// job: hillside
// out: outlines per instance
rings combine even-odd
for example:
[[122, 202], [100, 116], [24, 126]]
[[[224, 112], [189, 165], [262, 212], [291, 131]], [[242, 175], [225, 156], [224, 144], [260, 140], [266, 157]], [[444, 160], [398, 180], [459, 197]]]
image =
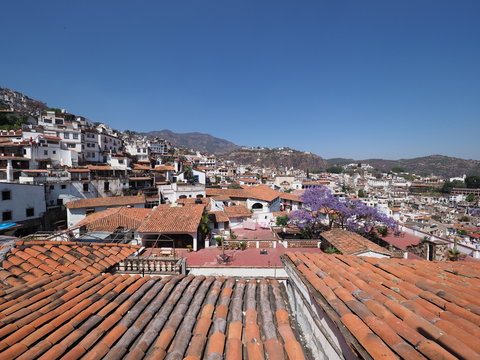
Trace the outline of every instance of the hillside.
[[328, 160], [329, 165], [350, 163], [355, 162], [367, 163], [376, 168], [382, 171], [388, 171], [395, 167], [403, 168], [408, 172], [420, 175], [435, 175], [445, 177], [449, 177], [460, 176], [464, 174], [469, 175], [480, 174], [480, 161], [476, 160], [469, 160], [439, 155], [433, 155], [429, 156], [407, 159], [392, 160], [376, 159], [356, 160], [336, 158]]
[[229, 141], [206, 134], [196, 132], [188, 133], [175, 133], [169, 130], [162, 130], [160, 131], [153, 131], [141, 134], [152, 138], [157, 137], [165, 139], [172, 143], [175, 146], [211, 154], [221, 154], [235, 151], [241, 147]]
[[6, 88], [0, 88], [0, 110], [4, 110], [13, 111], [19, 113], [36, 117], [40, 115], [42, 111], [47, 110], [47, 105], [40, 101], [31, 98], [27, 96], [22, 93]]
[[223, 155], [222, 158], [226, 160], [232, 160], [239, 164], [248, 165], [252, 165], [266, 167], [282, 168], [282, 167], [306, 170], [312, 170], [325, 169], [327, 164], [323, 158], [317, 155], [310, 153], [295, 150], [287, 148], [275, 148], [273, 149], [265, 148], [259, 149], [242, 149]]

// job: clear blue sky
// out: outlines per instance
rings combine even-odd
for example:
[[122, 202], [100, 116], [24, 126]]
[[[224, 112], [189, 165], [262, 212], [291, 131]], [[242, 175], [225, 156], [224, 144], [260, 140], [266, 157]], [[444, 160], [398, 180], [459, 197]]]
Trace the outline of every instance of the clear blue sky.
[[394, 159], [435, 154], [480, 159], [480, 0], [324, 1], [199, 0], [185, 1], [3, 1], [1, 8], [2, 35], [0, 57], [0, 86], [15, 89], [35, 98], [121, 130], [128, 129], [142, 131], [169, 129], [178, 132], [200, 131], [230, 140], [240, 145], [259, 146], [286, 146], [314, 152], [324, 157], [352, 157], [358, 159], [377, 157]]

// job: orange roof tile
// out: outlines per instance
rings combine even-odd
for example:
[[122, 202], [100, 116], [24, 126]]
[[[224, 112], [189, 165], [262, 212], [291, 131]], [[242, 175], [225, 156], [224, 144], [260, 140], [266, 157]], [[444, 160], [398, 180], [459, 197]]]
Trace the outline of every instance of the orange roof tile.
[[343, 254], [346, 255], [360, 254], [371, 251], [386, 255], [391, 257], [391, 252], [388, 250], [363, 237], [356, 233], [340, 229], [334, 229], [321, 233], [321, 237], [323, 237], [327, 242], [333, 246]]
[[[287, 315], [277, 329], [273, 319], [273, 313], [287, 311], [286, 301], [281, 289], [281, 285], [275, 280], [250, 281], [199, 276], [151, 277], [110, 274], [91, 276], [79, 273], [63, 273], [55, 276], [45, 276], [27, 284], [0, 291], [4, 303], [0, 303], [0, 358], [83, 358], [87, 359], [100, 358], [110, 359], [133, 358], [139, 359], [156, 358], [200, 359], [204, 356], [213, 358], [240, 359], [249, 354], [249, 359], [265, 358], [274, 359], [285, 358], [286, 353], [290, 359], [305, 359], [302, 345]], [[242, 334], [245, 330], [246, 352], [242, 355]], [[29, 311], [24, 310], [34, 304], [39, 304], [42, 298], [48, 301]], [[242, 314], [244, 306], [252, 316], [247, 320]]]
[[84, 199], [76, 200], [66, 203], [66, 207], [72, 209], [96, 207], [103, 207], [127, 205], [132, 205], [145, 203], [145, 196], [117, 196], [115, 197], [108, 197], [88, 198]]
[[326, 311], [334, 322], [341, 322], [346, 328], [341, 330], [348, 344], [364, 357], [381, 358], [427, 358], [431, 359], [444, 358], [478, 358], [480, 351], [480, 299], [480, 264], [475, 263], [435, 262], [416, 260], [358, 257], [351, 255], [334, 255], [307, 253], [288, 253], [284, 258], [286, 267], [294, 270], [312, 294], [320, 298], [316, 303]]
[[141, 233], [192, 233], [196, 233], [205, 207], [203, 204], [195, 204], [193, 205], [178, 206], [162, 205], [158, 206], [152, 213], [150, 217], [144, 221], [137, 231]]
[[230, 218], [243, 217], [250, 217], [252, 216], [252, 212], [250, 212], [246, 206], [240, 205], [234, 205], [230, 206], [225, 206], [224, 209], [225, 214]]
[[125, 229], [137, 229], [152, 212], [152, 209], [144, 208], [139, 208], [120, 207], [116, 208], [112, 208], [102, 211], [94, 213], [88, 216], [74, 226], [86, 226], [88, 231], [110, 231], [112, 232], [121, 227]]
[[[71, 242], [47, 241], [16, 241], [14, 249], [7, 253], [3, 262], [2, 267], [8, 266], [8, 269], [0, 273], [0, 282], [7, 286], [13, 283], [24, 283], [31, 278], [35, 278], [47, 274], [54, 274], [66, 271], [75, 271], [89, 273], [93, 271], [98, 274], [105, 271], [113, 265], [124, 259], [138, 250], [138, 246], [119, 244], [95, 244]], [[110, 260], [112, 264], [104, 264], [109, 266], [91, 267], [90, 265], [97, 264], [103, 260]], [[13, 268], [9, 264], [17, 264]]]

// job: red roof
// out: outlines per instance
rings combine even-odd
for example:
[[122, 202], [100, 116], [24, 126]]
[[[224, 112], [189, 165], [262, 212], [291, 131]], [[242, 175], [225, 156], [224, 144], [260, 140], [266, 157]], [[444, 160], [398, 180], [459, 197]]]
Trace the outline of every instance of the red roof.
[[418, 260], [395, 259], [319, 254], [290, 253], [284, 258], [287, 268], [293, 269], [305, 286], [316, 306], [334, 322], [350, 347], [363, 358], [416, 359], [424, 358], [435, 359], [459, 358], [468, 359], [478, 358], [480, 350], [480, 264], [455, 262], [434, 262]]
[[376, 244], [370, 240], [363, 237], [356, 233], [340, 229], [335, 229], [321, 233], [321, 237], [324, 238], [327, 242], [333, 246], [343, 254], [346, 255], [360, 255], [363, 253], [369, 252], [371, 251], [390, 256], [392, 255], [390, 251]]
[[151, 216], [136, 230], [140, 233], [196, 233], [205, 207], [202, 203], [197, 205], [174, 206], [166, 205], [160, 205], [153, 211]]
[[88, 231], [110, 231], [112, 232], [121, 227], [125, 229], [137, 229], [142, 224], [146, 217], [152, 213], [153, 209], [143, 208], [117, 207], [94, 213], [89, 215], [74, 226], [86, 226]]
[[140, 204], [145, 203], [145, 196], [118, 196], [116, 197], [105, 197], [89, 198], [77, 200], [66, 203], [66, 207], [70, 209], [86, 208], [95, 207], [103, 207], [122, 206]]
[[276, 280], [252, 280], [198, 276], [182, 276], [158, 277], [109, 274], [94, 276], [70, 272], [52, 276], [46, 276], [22, 286], [10, 288], [0, 293], [1, 302], [0, 307], [0, 359], [20, 358], [31, 359], [83, 358], [88, 359], [223, 359], [230, 360], [246, 358], [250, 360], [271, 359], [289, 359], [302, 360], [306, 358], [297, 328], [289, 309], [283, 285]]
[[18, 285], [37, 280], [41, 276], [48, 274], [57, 274], [61, 272], [81, 272], [89, 274], [99, 274], [105, 271], [123, 259], [136, 252], [139, 248], [138, 246], [118, 244], [92, 244], [72, 242], [48, 241], [17, 241], [14, 248], [9, 251], [6, 255], [2, 265], [3, 270], [0, 270], [0, 282], [12, 286]]

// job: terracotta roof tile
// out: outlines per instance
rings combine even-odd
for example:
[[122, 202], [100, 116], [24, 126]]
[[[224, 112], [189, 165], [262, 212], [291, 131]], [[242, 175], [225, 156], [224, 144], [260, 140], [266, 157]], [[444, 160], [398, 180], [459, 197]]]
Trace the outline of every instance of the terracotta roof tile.
[[[7, 283], [12, 283], [20, 284], [33, 280], [46, 274], [54, 274], [60, 272], [68, 272], [72, 271], [85, 272], [96, 274], [107, 271], [110, 267], [137, 251], [139, 247], [127, 245], [118, 246], [118, 244], [96, 244], [94, 247], [87, 243], [64, 242], [18, 241], [10, 252], [6, 253], [2, 266], [5, 264], [4, 269], [0, 274], [0, 278], [4, 278]], [[97, 248], [100, 250], [93, 250]]]
[[392, 255], [390, 251], [359, 235], [353, 232], [348, 231], [339, 229], [334, 229], [329, 231], [323, 232], [321, 235], [329, 244], [333, 246], [343, 254], [345, 255], [360, 254], [372, 251], [389, 256]]
[[289, 253], [284, 258], [288, 267], [293, 268], [304, 283], [309, 285], [309, 291], [323, 298], [325, 302], [317, 302], [319, 306], [329, 309], [332, 319], [341, 321], [348, 330], [342, 330], [348, 343], [360, 353], [365, 352], [373, 358], [438, 358], [475, 358], [479, 356], [480, 344], [479, 315], [473, 310], [477, 301], [480, 297], [480, 288], [477, 284], [480, 274], [480, 265], [469, 264], [469, 276], [459, 274], [466, 274], [465, 265], [461, 263], [447, 263], [400, 259], [374, 258], [340, 255]]
[[199, 204], [200, 205], [188, 205], [180, 207], [174, 207], [167, 205], [158, 206], [152, 213], [150, 217], [143, 222], [136, 231], [143, 233], [183, 233], [187, 232], [192, 233], [196, 233], [205, 207]]
[[145, 204], [145, 196], [118, 196], [116, 197], [109, 197], [91, 198], [87, 198], [73, 201], [66, 203], [66, 207], [70, 209], [97, 207], [125, 206], [128, 205]]
[[[4, 296], [6, 307], [0, 307], [0, 358], [14, 357], [48, 359], [58, 358], [73, 359], [81, 357], [88, 359], [148, 358], [165, 357], [199, 359], [203, 356], [230, 359], [241, 359], [248, 355], [250, 359], [285, 359], [288, 353], [289, 358], [304, 359], [303, 349], [290, 321], [278, 282], [263, 280], [259, 282], [208, 277], [182, 276], [161, 278], [120, 275], [89, 275], [82, 273], [59, 273], [46, 276], [16, 288]], [[273, 314], [278, 314], [282, 322], [281, 327], [277, 331]], [[246, 352], [243, 354], [242, 337], [245, 328]], [[28, 311], [25, 306], [41, 303], [40, 307]], [[248, 319], [242, 316], [242, 309], [246, 306], [248, 310]], [[22, 321], [37, 313], [36, 320]], [[273, 332], [269, 334], [269, 327], [261, 322], [273, 325]], [[260, 311], [266, 316], [261, 320]]]

